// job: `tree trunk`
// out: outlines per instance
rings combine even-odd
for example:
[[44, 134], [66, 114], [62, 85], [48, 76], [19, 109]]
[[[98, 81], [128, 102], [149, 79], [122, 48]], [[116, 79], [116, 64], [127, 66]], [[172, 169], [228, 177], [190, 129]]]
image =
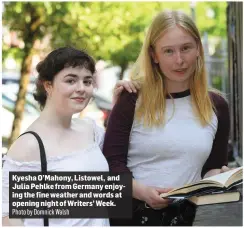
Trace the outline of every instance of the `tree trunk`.
[[16, 140], [20, 133], [21, 124], [23, 117], [25, 103], [25, 99], [28, 85], [29, 83], [29, 79], [31, 71], [32, 55], [32, 54], [27, 53], [27, 54], [23, 60], [21, 70], [21, 75], [19, 85], [19, 89], [15, 106], [14, 113], [14, 120], [13, 122], [11, 135], [8, 142], [8, 148], [10, 147], [12, 143]]
[[128, 65], [126, 62], [125, 64], [121, 64], [120, 67], [121, 67], [121, 71], [119, 76], [119, 80], [123, 80], [125, 70], [126, 70]]
[[23, 50], [25, 54], [24, 55], [23, 60], [21, 66], [21, 73], [19, 85], [19, 90], [17, 96], [14, 112], [14, 120], [13, 122], [11, 135], [8, 141], [8, 148], [10, 148], [11, 144], [16, 140], [20, 133], [21, 123], [21, 122], [23, 118], [25, 102], [26, 93], [30, 78], [32, 61], [32, 58], [34, 50], [33, 46], [38, 36], [39, 27], [40, 23], [40, 16], [33, 5], [29, 3], [26, 4], [26, 5], [28, 14], [31, 18], [29, 23], [27, 23], [25, 28], [23, 40], [25, 44], [24, 50]]

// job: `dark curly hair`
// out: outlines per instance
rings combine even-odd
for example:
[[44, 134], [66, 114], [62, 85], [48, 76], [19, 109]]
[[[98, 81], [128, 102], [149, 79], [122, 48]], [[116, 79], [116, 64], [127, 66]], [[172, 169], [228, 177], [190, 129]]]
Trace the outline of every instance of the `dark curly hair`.
[[84, 51], [76, 49], [72, 47], [63, 47], [55, 50], [48, 54], [46, 58], [42, 61], [37, 64], [36, 69], [38, 73], [38, 77], [36, 83], [36, 90], [33, 95], [35, 100], [39, 103], [41, 110], [43, 109], [46, 103], [47, 95], [44, 87], [43, 82], [48, 81], [53, 82], [55, 75], [63, 69], [67, 67], [74, 67], [78, 66], [83, 67], [90, 71], [94, 76], [95, 70], [95, 62], [93, 58]]

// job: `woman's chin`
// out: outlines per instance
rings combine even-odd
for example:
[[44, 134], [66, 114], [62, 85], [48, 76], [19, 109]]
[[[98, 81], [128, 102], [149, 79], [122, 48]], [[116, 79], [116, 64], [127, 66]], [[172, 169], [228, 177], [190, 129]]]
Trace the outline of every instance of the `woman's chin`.
[[76, 115], [82, 112], [84, 109], [76, 109], [74, 110], [73, 110], [72, 114], [75, 115]]
[[87, 106], [87, 104], [83, 104], [81, 105], [77, 105], [73, 107], [72, 106], [72, 110], [74, 114], [77, 113], [82, 112]]

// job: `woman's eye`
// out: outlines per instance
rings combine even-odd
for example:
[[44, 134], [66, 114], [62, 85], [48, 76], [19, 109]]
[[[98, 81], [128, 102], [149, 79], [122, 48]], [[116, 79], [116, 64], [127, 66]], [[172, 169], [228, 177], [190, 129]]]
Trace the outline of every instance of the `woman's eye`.
[[166, 49], [164, 52], [167, 54], [172, 54], [173, 52], [173, 50], [171, 49]]
[[71, 79], [67, 80], [67, 83], [72, 84], [76, 83], [75, 82], [75, 80], [74, 79]]
[[186, 46], [182, 48], [182, 51], [187, 51], [191, 48], [188, 46]]
[[92, 80], [86, 80], [88, 81], [84, 81], [84, 83], [86, 86], [90, 86], [92, 84]]

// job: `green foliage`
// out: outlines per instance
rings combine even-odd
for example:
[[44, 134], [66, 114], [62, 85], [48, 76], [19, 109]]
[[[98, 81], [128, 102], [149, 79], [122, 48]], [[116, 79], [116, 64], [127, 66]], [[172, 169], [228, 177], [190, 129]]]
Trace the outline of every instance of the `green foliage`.
[[203, 32], [208, 32], [209, 36], [226, 37], [226, 11], [227, 3], [225, 2], [197, 2], [196, 5], [196, 12], [197, 18], [196, 23], [202, 35], [203, 35]]
[[215, 88], [221, 91], [222, 91], [222, 83], [223, 77], [219, 76], [215, 76], [212, 78], [212, 82], [213, 88]]
[[2, 47], [2, 56], [3, 62], [8, 58], [14, 58], [17, 62], [19, 65], [21, 61], [22, 58], [23, 60], [24, 54], [19, 48], [15, 47], [10, 48], [5, 44], [3, 42]]
[[[37, 13], [40, 17], [39, 22], [34, 26], [38, 26], [38, 34], [35, 34], [37, 39], [41, 39], [46, 35], [51, 35], [50, 43], [51, 45], [50, 49], [68, 45], [87, 50], [96, 60], [103, 59], [111, 62], [111, 64], [121, 65], [128, 64], [135, 61], [139, 53], [145, 34], [145, 32], [151, 22], [153, 17], [159, 12], [166, 9], [176, 9], [181, 10], [191, 15], [190, 2], [47, 2], [6, 2], [3, 14], [3, 25], [12, 30], [16, 31], [21, 40], [26, 34], [26, 29], [33, 29], [26, 27], [31, 19], [29, 10], [31, 5], [36, 8]], [[196, 19], [196, 23], [201, 33], [208, 32], [210, 36], [218, 36], [222, 37], [226, 36], [226, 2], [197, 2], [195, 7]], [[15, 51], [8, 49], [3, 45], [3, 59], [10, 54], [17, 58], [23, 57]], [[211, 12], [214, 13], [211, 18]]]

